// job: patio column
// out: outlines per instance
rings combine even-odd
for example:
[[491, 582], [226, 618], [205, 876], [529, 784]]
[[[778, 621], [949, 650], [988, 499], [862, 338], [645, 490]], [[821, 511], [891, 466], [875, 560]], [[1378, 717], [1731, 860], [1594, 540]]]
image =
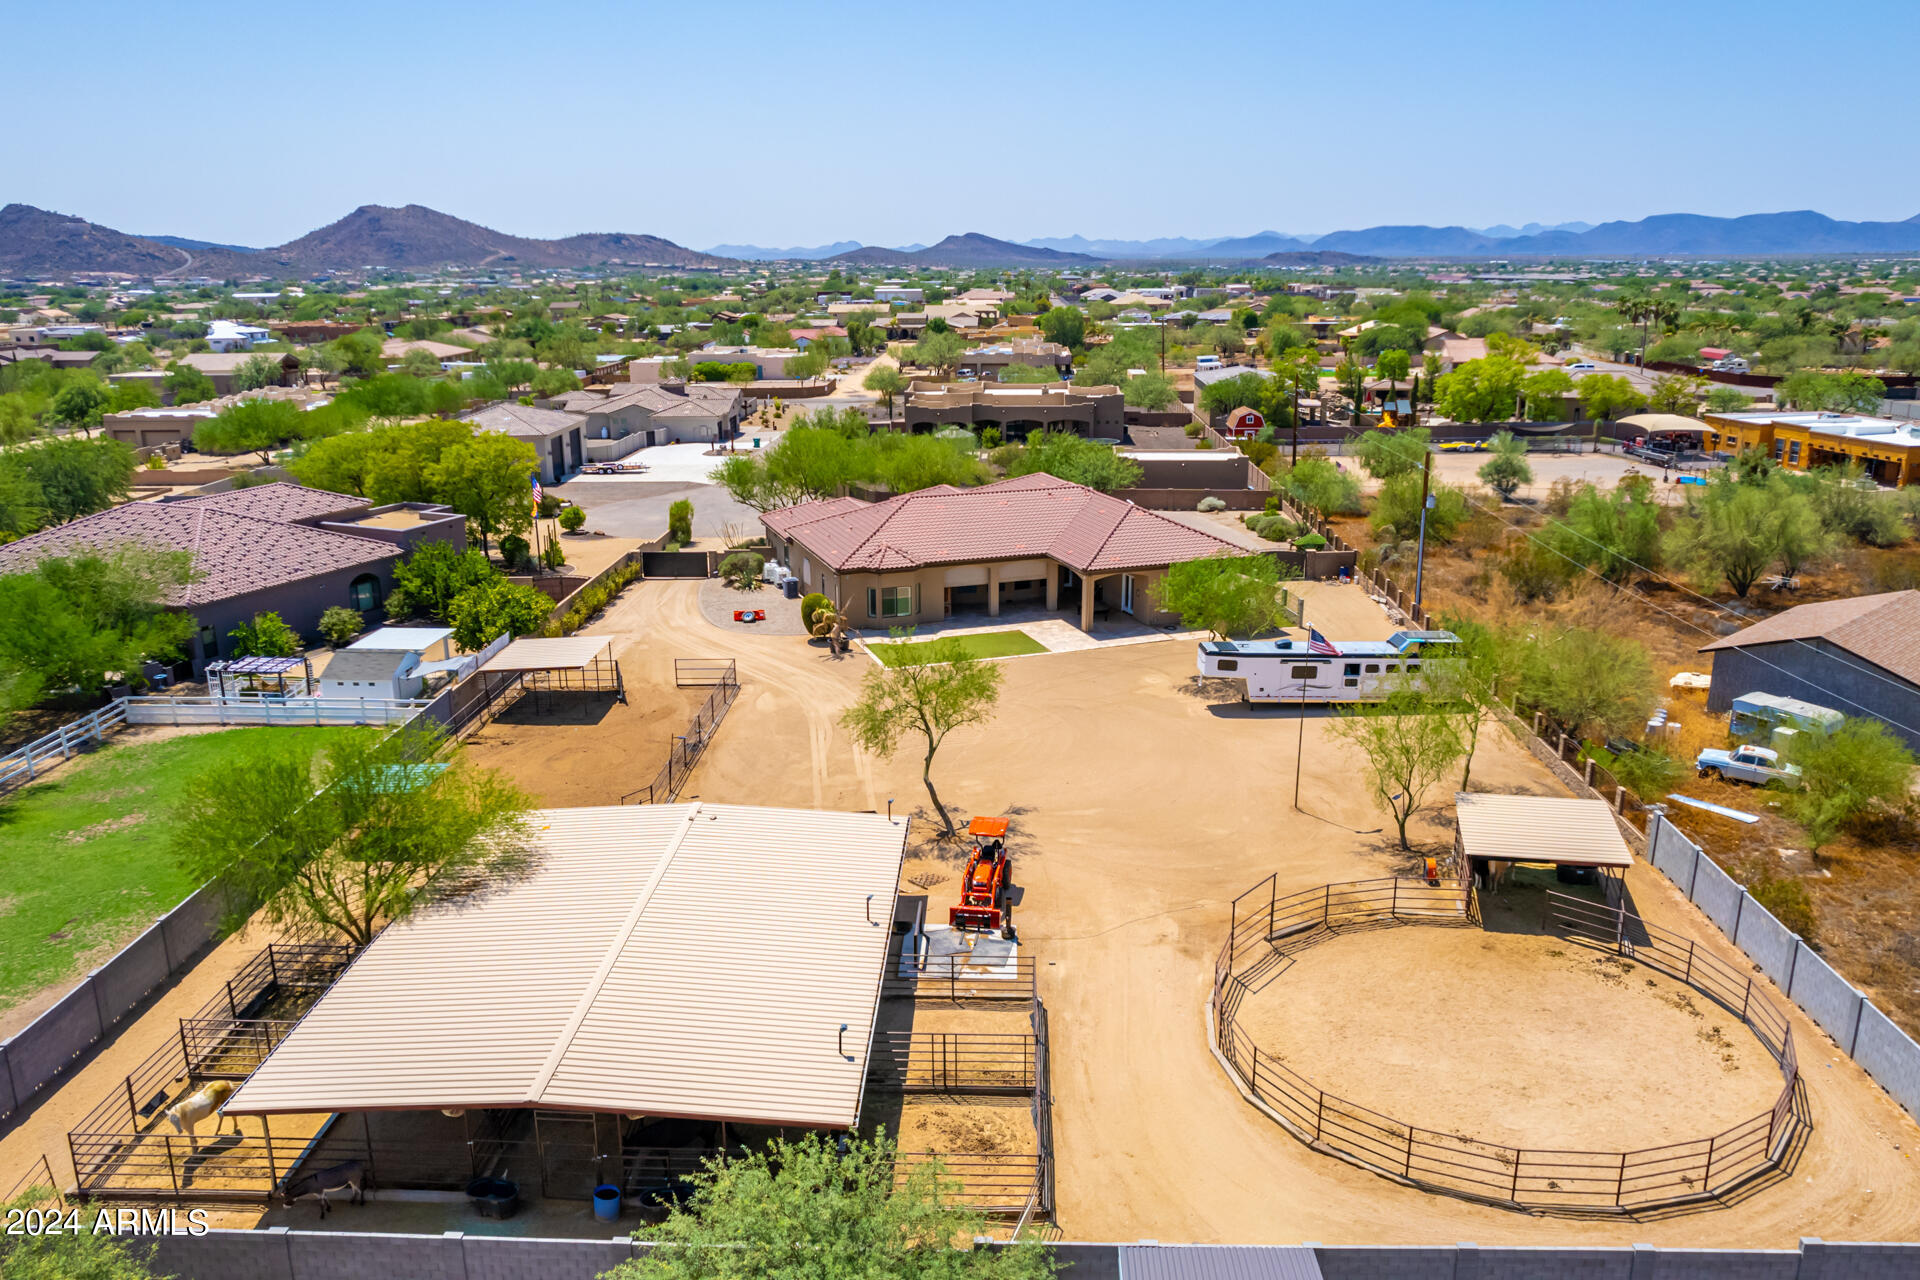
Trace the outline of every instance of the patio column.
[[1093, 621], [1094, 602], [1096, 585], [1101, 579], [1096, 577], [1083, 575], [1080, 602], [1080, 628], [1086, 632], [1090, 632]]
[[1056, 562], [1048, 561], [1049, 568], [1045, 588], [1045, 608], [1049, 611], [1058, 610], [1059, 578], [1060, 567]]
[[1000, 580], [1000, 567], [998, 562], [988, 564], [988, 611], [990, 617], [998, 617], [1000, 613], [1000, 598], [999, 594]]

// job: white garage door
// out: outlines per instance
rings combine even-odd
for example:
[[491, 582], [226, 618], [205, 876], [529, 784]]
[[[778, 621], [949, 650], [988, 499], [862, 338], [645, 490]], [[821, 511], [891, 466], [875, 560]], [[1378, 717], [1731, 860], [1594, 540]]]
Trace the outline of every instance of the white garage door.
[[1049, 577], [1052, 571], [1051, 562], [1045, 559], [1032, 559], [1002, 564], [999, 569], [999, 580], [1003, 582], [1038, 580], [1044, 580]]
[[988, 581], [988, 569], [983, 565], [975, 566], [958, 566], [947, 569], [945, 573], [944, 585], [950, 587], [986, 585]]

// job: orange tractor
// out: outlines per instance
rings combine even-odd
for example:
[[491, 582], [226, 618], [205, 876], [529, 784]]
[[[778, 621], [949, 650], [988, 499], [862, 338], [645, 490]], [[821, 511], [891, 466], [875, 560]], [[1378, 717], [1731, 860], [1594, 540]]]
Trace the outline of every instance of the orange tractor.
[[967, 829], [976, 841], [963, 873], [960, 904], [950, 908], [950, 925], [955, 929], [992, 930], [1004, 928], [1007, 919], [1006, 898], [1011, 886], [1011, 857], [1003, 842], [1008, 828], [1008, 819], [975, 817]]

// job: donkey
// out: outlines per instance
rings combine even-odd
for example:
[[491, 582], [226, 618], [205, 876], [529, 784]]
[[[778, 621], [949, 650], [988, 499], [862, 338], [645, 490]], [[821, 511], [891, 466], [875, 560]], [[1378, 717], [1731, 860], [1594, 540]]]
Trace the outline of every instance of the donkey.
[[351, 1203], [362, 1205], [365, 1201], [364, 1184], [366, 1180], [366, 1169], [363, 1161], [351, 1160], [302, 1175], [290, 1181], [285, 1192], [288, 1206], [299, 1200], [310, 1197], [317, 1198], [323, 1220], [330, 1212], [329, 1193], [352, 1189]]

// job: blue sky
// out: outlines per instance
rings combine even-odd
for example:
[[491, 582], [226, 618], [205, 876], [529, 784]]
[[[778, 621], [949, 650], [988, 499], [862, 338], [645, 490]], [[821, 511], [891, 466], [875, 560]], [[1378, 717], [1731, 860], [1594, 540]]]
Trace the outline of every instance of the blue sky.
[[893, 4], [350, 3], [249, 7], [110, 3], [15, 5], [4, 21], [12, 68], [60, 88], [0, 133], [0, 202], [20, 200], [127, 230], [262, 245], [285, 242], [362, 204], [421, 203], [523, 236], [611, 230], [659, 234], [687, 245], [928, 242], [964, 230], [1016, 239], [1309, 232], [1392, 223], [1594, 222], [1678, 211], [1727, 215], [1807, 207], [1851, 219], [1904, 219], [1920, 212], [1898, 65], [1875, 52], [1912, 48], [1920, 17], [1913, 0], [1867, 0], [1830, 11], [1774, 0], [1727, 3], [1487, 3]]

